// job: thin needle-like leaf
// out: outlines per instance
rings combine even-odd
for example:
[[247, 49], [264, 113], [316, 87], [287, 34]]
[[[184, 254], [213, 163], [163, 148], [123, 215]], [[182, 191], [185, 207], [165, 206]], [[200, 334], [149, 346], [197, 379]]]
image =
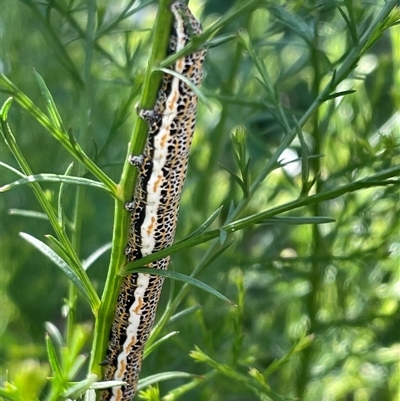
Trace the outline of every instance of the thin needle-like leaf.
[[187, 378], [189, 379], [194, 377], [198, 377], [198, 376], [184, 372], [177, 372], [171, 371], [149, 376], [143, 379], [140, 379], [138, 383], [138, 390], [144, 389], [146, 387], [152, 384], [159, 383], [157, 382], [168, 380], [180, 378]]
[[69, 266], [67, 262], [63, 259], [49, 247], [44, 243], [36, 238], [26, 233], [21, 232], [20, 235], [23, 238], [37, 249], [59, 267], [75, 285], [77, 288], [88, 301], [90, 301], [87, 290], [82, 282], [78, 276], [73, 269]]
[[112, 245], [112, 243], [110, 242], [102, 246], [94, 252], [86, 259], [84, 260], [82, 264], [84, 269], [86, 270], [102, 255], [110, 249], [111, 249]]
[[193, 82], [183, 75], [173, 70], [167, 68], [159, 67], [160, 68], [155, 68], [154, 71], [160, 71], [170, 75], [172, 75], [178, 78], [188, 86], [196, 95], [203, 104], [208, 108], [210, 112], [212, 111], [210, 107], [209, 103], [207, 99], [199, 87], [194, 84]]
[[51, 174], [42, 173], [42, 174], [31, 175], [0, 187], [0, 192], [5, 192], [19, 186], [24, 185], [35, 182], [53, 182], [70, 184], [77, 185], [81, 185], [89, 187], [103, 190], [109, 192], [108, 188], [102, 183], [89, 179], [81, 177], [76, 177], [67, 175], [63, 175]]
[[210, 293], [226, 302], [230, 303], [231, 305], [235, 305], [235, 303], [231, 301], [223, 295], [208, 285], [201, 281], [189, 276], [173, 271], [156, 269], [146, 268], [137, 268], [133, 269], [129, 268], [132, 262], [127, 264], [124, 270], [123, 274], [126, 275], [132, 273], [137, 273], [157, 275], [176, 280], [195, 286], [205, 291]]
[[55, 103], [53, 98], [44, 81], [40, 74], [36, 71], [34, 71], [37, 80], [42, 94], [46, 102], [46, 107], [48, 111], [50, 118], [55, 126], [61, 131], [65, 131], [61, 117], [58, 111]]

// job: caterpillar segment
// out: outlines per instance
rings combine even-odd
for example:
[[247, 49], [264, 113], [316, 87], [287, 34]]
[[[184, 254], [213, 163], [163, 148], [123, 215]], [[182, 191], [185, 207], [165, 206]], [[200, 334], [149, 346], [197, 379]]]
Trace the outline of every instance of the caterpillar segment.
[[[127, 262], [139, 259], [171, 245], [174, 238], [177, 222], [180, 198], [186, 174], [189, 153], [195, 126], [197, 107], [197, 97], [191, 88], [178, 78], [169, 74], [164, 75], [153, 110], [138, 109], [139, 116], [149, 123], [148, 137], [143, 156], [130, 156], [129, 162], [140, 169], [133, 198], [126, 206], [131, 216], [128, 243], [125, 251]], [[156, 275], [135, 273], [124, 277], [118, 299], [114, 319], [111, 327], [109, 343], [106, 356], [104, 380], [113, 380], [124, 381], [126, 385], [113, 387], [102, 391], [101, 401], [131, 401], [135, 394], [142, 362], [144, 347], [152, 329], [164, 278]], [[176, 1], [171, 6], [174, 19], [169, 46], [168, 54], [173, 54], [184, 48], [191, 37], [201, 34], [202, 30], [200, 24], [183, 3]], [[176, 61], [173, 69], [188, 79], [195, 85], [200, 85], [203, 73], [202, 67], [206, 52], [201, 49]], [[169, 256], [148, 264], [149, 268], [167, 270], [169, 263]]]

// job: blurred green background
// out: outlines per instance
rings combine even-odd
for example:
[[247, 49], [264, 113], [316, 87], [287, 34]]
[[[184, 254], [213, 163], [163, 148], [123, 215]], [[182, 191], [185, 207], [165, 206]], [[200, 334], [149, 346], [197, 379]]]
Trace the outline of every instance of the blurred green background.
[[[274, 360], [283, 357], [304, 334], [314, 334], [313, 344], [292, 358], [269, 380], [273, 391], [302, 400], [399, 400], [400, 315], [398, 311], [400, 246], [398, 185], [382, 185], [354, 192], [316, 206], [291, 211], [288, 216], [328, 216], [337, 222], [318, 226], [281, 224], [276, 222], [249, 227], [232, 235], [230, 248], [199, 277], [237, 303], [239, 295], [244, 297], [243, 310], [234, 308], [197, 289], [192, 289], [181, 307], [201, 306], [196, 312], [168, 325], [168, 329], [180, 332], [144, 362], [142, 376], [168, 370], [183, 370], [201, 375], [211, 371], [206, 365], [193, 362], [188, 353], [197, 345], [217, 361], [233, 366], [246, 375], [250, 365], [263, 372]], [[235, 36], [239, 28], [247, 30], [259, 57], [264, 61], [289, 122], [300, 119], [346, 55], [356, 46], [342, 14], [352, 11], [360, 33], [365, 30], [386, 2], [382, 1], [309, 1], [265, 1], [252, 13], [246, 13], [218, 31], [208, 52], [202, 89], [209, 104], [200, 104], [195, 137], [181, 207], [177, 239], [185, 238], [221, 205], [225, 206], [217, 222], [222, 225], [230, 207], [242, 199], [240, 188], [223, 166], [237, 172], [230, 131], [238, 125], [244, 126], [252, 180], [281, 143], [284, 132], [268, 105], [268, 100], [251, 57]], [[122, 14], [129, 1], [96, 1], [96, 37], [91, 48], [85, 39], [88, 1], [78, 0], [1, 1], [1, 42], [0, 67], [2, 72], [44, 111], [45, 105], [33, 71], [40, 73], [54, 98], [67, 129], [74, 134], [85, 150], [105, 172], [118, 182], [136, 115], [134, 111], [150, 49], [150, 32], [156, 12], [156, 2], [132, 2], [132, 14]], [[387, 30], [354, 67], [335, 92], [352, 90], [356, 92], [325, 102], [302, 130], [310, 153], [310, 178], [318, 175], [318, 184], [310, 192], [330, 190], [399, 164], [400, 108], [400, 25]], [[62, 331], [65, 324], [61, 311], [68, 289], [67, 277], [17, 234], [23, 231], [43, 240], [51, 230], [47, 221], [19, 215], [12, 210], [41, 211], [28, 185], [0, 194], [1, 379], [13, 380], [23, 368], [45, 366], [44, 322], [51, 321]], [[15, 103], [9, 113], [9, 123], [34, 173], [63, 173], [73, 160], [49, 134]], [[283, 155], [283, 161], [298, 160], [276, 170], [262, 183], [247, 209], [245, 216], [296, 199], [301, 193], [301, 144], [297, 138]], [[80, 256], [84, 259], [112, 239], [113, 199], [102, 192], [88, 190], [78, 206], [83, 210]], [[218, 374], [187, 394], [193, 400], [248, 401], [262, 399], [237, 380]], [[237, 1], [190, 1], [191, 8], [206, 28], [233, 9]], [[172, 269], [189, 275], [211, 244], [207, 243], [172, 256]], [[106, 252], [88, 271], [99, 295], [103, 288], [109, 256]], [[78, 322], [94, 325], [89, 307], [80, 299], [77, 312]], [[75, 187], [68, 186], [63, 203], [67, 218], [75, 206]], [[16, 167], [12, 155], [1, 141], [0, 160]], [[18, 179], [14, 174], [1, 167], [0, 186]], [[56, 201], [58, 184], [43, 184], [48, 197]], [[173, 381], [160, 384], [161, 395], [183, 382]], [[164, 310], [170, 287], [167, 280], [159, 307]], [[88, 51], [92, 51], [89, 82], [82, 82], [88, 63]], [[2, 103], [9, 96], [1, 92]]]

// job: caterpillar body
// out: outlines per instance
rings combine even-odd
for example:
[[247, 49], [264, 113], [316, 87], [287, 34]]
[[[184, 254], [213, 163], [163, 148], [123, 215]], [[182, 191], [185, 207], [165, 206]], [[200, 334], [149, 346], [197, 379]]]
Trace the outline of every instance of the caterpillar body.
[[[127, 261], [133, 261], [162, 249], [172, 244], [176, 228], [180, 197], [186, 174], [188, 158], [194, 129], [197, 109], [197, 97], [191, 88], [180, 79], [170, 74], [164, 74], [154, 109], [150, 110], [138, 110], [139, 116], [149, 123], [149, 132], [143, 156], [131, 156], [128, 161], [140, 168], [133, 200], [125, 205], [131, 215], [128, 245], [125, 252]], [[136, 273], [125, 277], [122, 284], [110, 333], [110, 338], [105, 362], [106, 366], [104, 380], [118, 380], [126, 382], [126, 385], [103, 390], [101, 401], [131, 401], [135, 394], [145, 344], [152, 328], [164, 278], [156, 275]], [[185, 5], [175, 0], [170, 7], [174, 17], [168, 54], [173, 54], [185, 47], [191, 36], [202, 34], [201, 26]], [[202, 77], [202, 66], [206, 51], [199, 50], [176, 61], [174, 70], [187, 78], [195, 85], [200, 85]], [[168, 257], [149, 264], [148, 268], [167, 269], [170, 261]]]

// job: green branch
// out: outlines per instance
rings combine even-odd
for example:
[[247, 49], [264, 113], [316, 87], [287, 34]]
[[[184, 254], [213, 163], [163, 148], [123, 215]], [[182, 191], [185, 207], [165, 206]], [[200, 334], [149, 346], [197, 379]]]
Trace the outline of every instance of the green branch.
[[[396, 166], [371, 176], [337, 188], [314, 195], [298, 199], [284, 204], [243, 218], [224, 225], [218, 229], [209, 231], [195, 237], [184, 240], [155, 253], [129, 263], [129, 271], [124, 271], [124, 275], [132, 272], [135, 268], [144, 266], [152, 262], [181, 251], [209, 241], [221, 236], [221, 232], [231, 233], [262, 222], [283, 213], [305, 206], [314, 205], [326, 201], [331, 200], [343, 195], [362, 189], [378, 186], [387, 185], [386, 180], [392, 177], [397, 177], [400, 173], [400, 166]], [[400, 182], [392, 181], [389, 183], [400, 185]]]

